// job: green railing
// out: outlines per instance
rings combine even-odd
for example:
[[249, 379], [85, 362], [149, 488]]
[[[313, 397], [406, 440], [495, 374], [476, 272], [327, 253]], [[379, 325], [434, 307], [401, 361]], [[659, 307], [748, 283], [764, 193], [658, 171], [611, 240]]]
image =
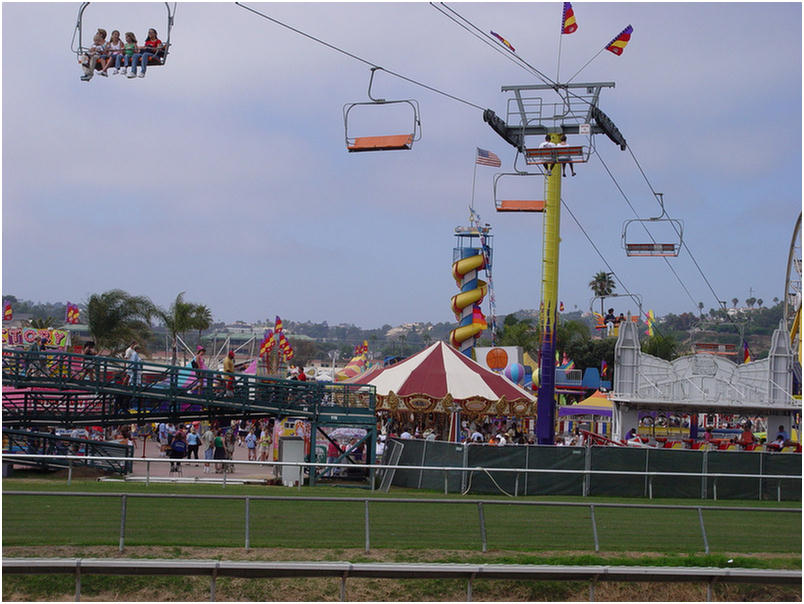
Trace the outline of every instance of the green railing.
[[[13, 454], [50, 455], [80, 456], [87, 459], [78, 460], [55, 457], [51, 459], [16, 457], [10, 463], [55, 469], [82, 466], [94, 467], [106, 471], [124, 474], [131, 473], [134, 451], [133, 446], [116, 442], [89, 440], [48, 433], [3, 428], [3, 455]], [[120, 458], [131, 458], [131, 461], [125, 461]]]
[[147, 416], [205, 416], [211, 409], [220, 414], [253, 415], [265, 414], [290, 415], [313, 419], [336, 417], [346, 422], [374, 422], [375, 389], [367, 386], [305, 382], [245, 374], [237, 374], [144, 362], [132, 362], [113, 357], [89, 356], [64, 352], [34, 352], [4, 349], [2, 370], [4, 419], [55, 419], [68, 422], [75, 417], [86, 419], [96, 416], [141, 419]]

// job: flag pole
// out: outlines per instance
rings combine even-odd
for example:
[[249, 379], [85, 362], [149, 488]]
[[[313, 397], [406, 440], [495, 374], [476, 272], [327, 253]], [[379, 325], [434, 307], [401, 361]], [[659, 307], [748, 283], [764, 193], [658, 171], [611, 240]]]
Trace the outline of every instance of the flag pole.
[[475, 186], [476, 180], [477, 156], [478, 151], [476, 147], [476, 151], [474, 160], [473, 177], [472, 194], [470, 206], [470, 210], [474, 211]]
[[568, 84], [578, 75], [594, 60], [606, 49], [608, 45], [607, 45], [602, 48], [588, 61], [566, 82]]
[[557, 67], [556, 82], [560, 84], [559, 72], [560, 74], [560, 64], [561, 52], [563, 36], [563, 32], [559, 32], [559, 41], [558, 54]]

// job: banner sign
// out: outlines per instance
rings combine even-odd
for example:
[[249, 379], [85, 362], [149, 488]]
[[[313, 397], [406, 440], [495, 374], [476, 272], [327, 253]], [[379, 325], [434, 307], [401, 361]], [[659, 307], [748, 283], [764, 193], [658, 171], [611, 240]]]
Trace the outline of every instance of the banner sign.
[[70, 331], [59, 329], [40, 329], [27, 327], [29, 328], [2, 328], [2, 344], [5, 346], [19, 346], [28, 347], [36, 341], [41, 341], [41, 337], [47, 337], [47, 347], [57, 348], [66, 350], [70, 343]]

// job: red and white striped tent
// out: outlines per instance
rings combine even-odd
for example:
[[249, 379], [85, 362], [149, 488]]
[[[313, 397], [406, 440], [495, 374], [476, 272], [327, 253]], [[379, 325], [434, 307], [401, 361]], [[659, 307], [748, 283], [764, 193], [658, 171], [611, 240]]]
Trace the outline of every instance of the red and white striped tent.
[[458, 409], [468, 415], [531, 416], [535, 411], [535, 397], [503, 376], [483, 367], [443, 342], [438, 342], [401, 362], [378, 371], [372, 371], [348, 381], [355, 384], [373, 385], [376, 389], [378, 410], [449, 413]]

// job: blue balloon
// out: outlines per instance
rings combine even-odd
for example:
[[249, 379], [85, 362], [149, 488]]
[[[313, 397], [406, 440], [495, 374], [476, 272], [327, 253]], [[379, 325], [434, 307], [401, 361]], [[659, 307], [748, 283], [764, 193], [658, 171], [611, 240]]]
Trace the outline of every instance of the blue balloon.
[[525, 376], [525, 368], [522, 364], [518, 363], [512, 363], [506, 367], [504, 371], [504, 375], [510, 380], [516, 384], [521, 383]]

